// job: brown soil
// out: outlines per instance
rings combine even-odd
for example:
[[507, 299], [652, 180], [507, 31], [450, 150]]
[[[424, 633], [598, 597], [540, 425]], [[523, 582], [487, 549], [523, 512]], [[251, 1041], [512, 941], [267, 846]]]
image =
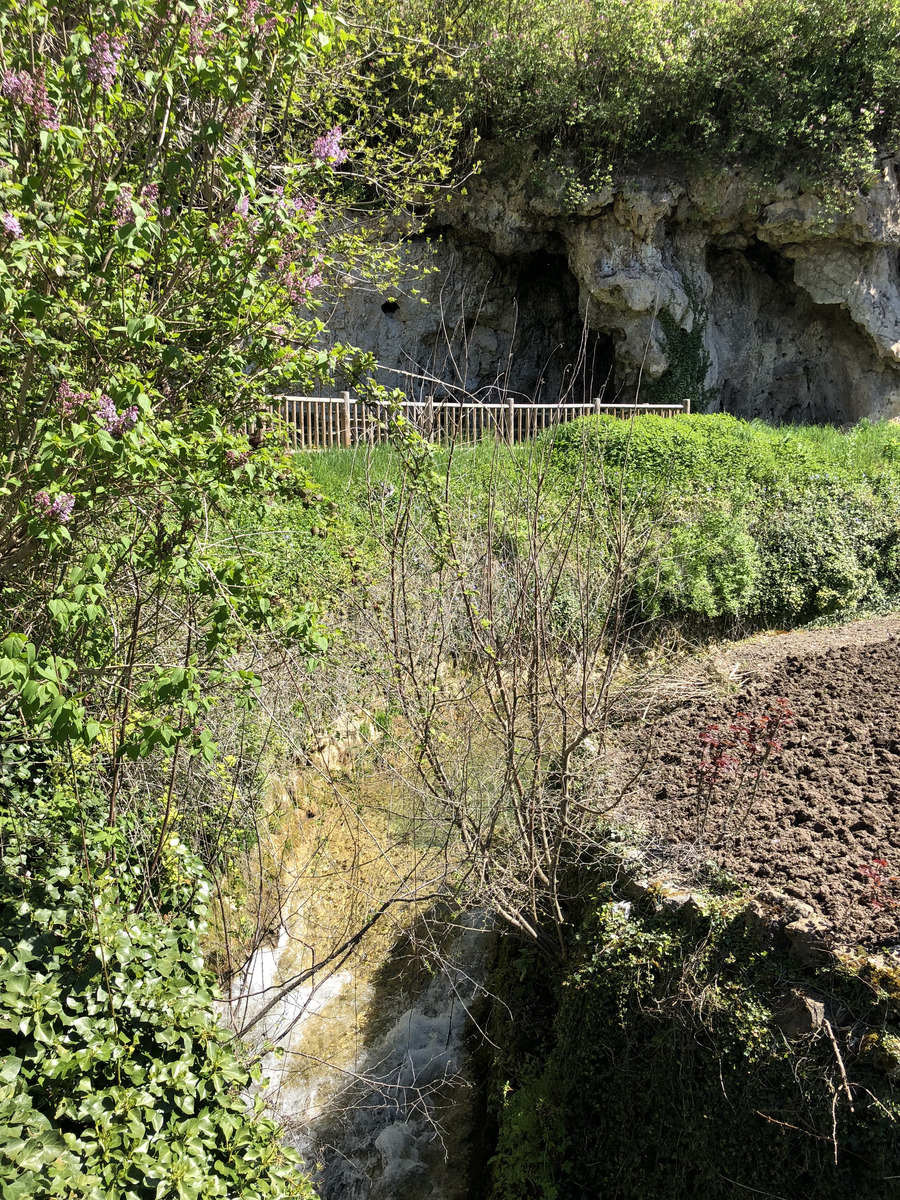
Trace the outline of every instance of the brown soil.
[[718, 656], [718, 664], [742, 689], [729, 698], [700, 700], [669, 715], [657, 728], [652, 759], [642, 781], [637, 813], [654, 834], [673, 848], [697, 842], [699, 733], [716, 724], [723, 732], [739, 713], [759, 714], [778, 697], [786, 698], [795, 724], [778, 735], [784, 751], [768, 760], [743, 830], [737, 829], [753, 787], [751, 770], [724, 840], [718, 834], [735, 785], [729, 780], [714, 791], [701, 856], [717, 858], [727, 871], [757, 885], [778, 889], [813, 905], [833, 922], [841, 943], [890, 944], [900, 941], [900, 885], [889, 884], [878, 894], [858, 868], [886, 859], [885, 877], [900, 869], [900, 619], [885, 618], [832, 630], [776, 635], [734, 647]]

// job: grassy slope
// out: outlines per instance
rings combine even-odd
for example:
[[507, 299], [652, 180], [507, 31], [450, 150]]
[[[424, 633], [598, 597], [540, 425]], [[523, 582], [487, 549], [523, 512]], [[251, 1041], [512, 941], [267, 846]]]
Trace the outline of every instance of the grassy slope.
[[[560, 501], [581, 485], [616, 496], [619, 488], [635, 514], [654, 523], [653, 579], [641, 587], [647, 617], [699, 619], [705, 623], [725, 618], [760, 623], [801, 623], [847, 607], [883, 605], [900, 587], [900, 429], [890, 424], [861, 424], [847, 433], [830, 427], [776, 428], [719, 414], [668, 420], [643, 416], [633, 426], [610, 418], [592, 418], [563, 427], [554, 438], [510, 451], [490, 443], [437, 453], [437, 465], [449, 474], [451, 501], [472, 520], [487, 511], [489, 501], [543, 475], [548, 505]], [[403, 466], [391, 448], [381, 447], [368, 454], [361, 450], [306, 454], [301, 461], [319, 487], [334, 500], [342, 517], [329, 538], [309, 534], [311, 516], [284, 513], [293, 532], [260, 544], [260, 551], [281, 557], [302, 545], [315, 570], [307, 570], [303, 586], [325, 599], [359, 573], [340, 552], [353, 545], [367, 573], [378, 575], [378, 551], [371, 538], [372, 500], [402, 486]]]

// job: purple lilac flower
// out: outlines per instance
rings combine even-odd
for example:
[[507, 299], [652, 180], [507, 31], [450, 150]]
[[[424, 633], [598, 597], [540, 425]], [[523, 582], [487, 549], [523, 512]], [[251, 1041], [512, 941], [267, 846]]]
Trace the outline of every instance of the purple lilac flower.
[[133, 188], [129, 185], [123, 185], [115, 199], [113, 206], [113, 219], [118, 229], [134, 220], [132, 205], [133, 195]]
[[89, 401], [91, 395], [87, 392], [75, 392], [67, 381], [63, 381], [58, 388], [56, 398], [63, 417], [68, 418], [72, 416], [75, 411]]
[[154, 204], [157, 202], [159, 193], [159, 183], [150, 183], [143, 186], [139, 192], [138, 199], [145, 204]]
[[118, 69], [119, 62], [124, 46], [123, 40], [104, 33], [94, 39], [92, 49], [86, 64], [86, 73], [89, 81], [99, 85], [104, 92], [109, 92], [113, 85]]
[[9, 213], [4, 213], [0, 219], [0, 223], [6, 236], [12, 240], [18, 240], [23, 238], [24, 236], [20, 223], [16, 217]]
[[311, 292], [323, 283], [323, 275], [316, 271], [302, 277], [292, 273], [285, 278], [284, 284], [288, 299], [292, 305], [302, 305], [308, 300]]
[[333, 169], [345, 161], [349, 156], [347, 151], [340, 147], [340, 143], [342, 136], [342, 126], [336, 126], [326, 134], [316, 139], [312, 147], [312, 157], [323, 163], [330, 163]]
[[259, 0], [246, 0], [242, 17], [244, 24], [249, 25], [253, 23], [260, 6]]
[[277, 197], [285, 211], [299, 215], [309, 221], [314, 218], [318, 210], [318, 200], [314, 197], [301, 194], [286, 201], [284, 194], [285, 190], [283, 186], [279, 186], [273, 189], [273, 195]]
[[67, 524], [71, 520], [75, 502], [74, 494], [60, 493], [53, 501], [45, 490], [35, 495], [35, 504], [41, 517], [46, 520], [52, 520], [61, 525]]
[[43, 74], [40, 70], [32, 74], [26, 70], [20, 73], [4, 71], [0, 83], [0, 90], [4, 96], [25, 112], [26, 118], [30, 123], [46, 130], [58, 130], [59, 125], [58, 113], [55, 106], [48, 98]]
[[98, 409], [94, 415], [104, 429], [114, 437], [120, 437], [126, 432], [134, 428], [138, 421], [139, 413], [137, 406], [131, 406], [119, 414], [113, 402], [106, 394], [100, 396]]
[[239, 452], [233, 449], [228, 449], [225, 453], [225, 457], [228, 464], [233, 470], [241, 467], [250, 459], [250, 451]]
[[204, 36], [208, 27], [212, 23], [213, 19], [211, 15], [204, 12], [198, 7], [191, 16], [189, 24], [189, 48], [192, 55], [202, 55], [204, 48]]
[[247, 218], [249, 211], [249, 197], [244, 194], [235, 206], [234, 210], [236, 214], [245, 219]]
[[31, 82], [30, 77], [9, 71], [4, 71], [0, 80], [0, 91], [4, 97], [18, 103], [26, 95]]
[[293, 204], [296, 213], [302, 216], [308, 221], [313, 220], [317, 213], [319, 205], [318, 201], [315, 197], [305, 196], [294, 197]]

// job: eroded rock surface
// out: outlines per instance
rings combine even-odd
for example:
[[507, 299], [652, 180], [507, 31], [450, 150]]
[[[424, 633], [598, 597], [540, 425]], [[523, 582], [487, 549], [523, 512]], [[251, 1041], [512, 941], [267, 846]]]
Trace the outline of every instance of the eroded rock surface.
[[488, 150], [485, 169], [434, 223], [405, 244], [410, 263], [432, 267], [392, 299], [356, 290], [340, 301], [332, 323], [336, 336], [376, 352], [386, 380], [416, 392], [450, 398], [466, 392], [490, 401], [511, 390], [524, 397], [590, 399], [606, 388], [605, 399], [631, 399], [640, 385], [643, 399], [680, 400], [682, 392], [708, 408], [779, 421], [848, 421], [900, 415], [900, 192], [894, 160], [883, 160], [865, 194], [820, 197], [789, 180], [773, 186], [744, 170], [702, 174], [660, 169], [642, 172], [592, 194], [569, 198], [564, 184], [535, 160], [513, 170]]

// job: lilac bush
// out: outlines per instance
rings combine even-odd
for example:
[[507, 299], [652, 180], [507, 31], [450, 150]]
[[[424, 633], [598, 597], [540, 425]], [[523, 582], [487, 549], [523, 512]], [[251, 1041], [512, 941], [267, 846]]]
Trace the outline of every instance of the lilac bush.
[[330, 164], [333, 169], [347, 160], [349, 156], [348, 152], [341, 147], [342, 131], [341, 126], [335, 126], [326, 134], [319, 137], [313, 142], [312, 149], [313, 158], [320, 162]]
[[[217, 751], [198, 719], [221, 699], [253, 706], [260, 680], [241, 658], [246, 647], [270, 645], [304, 663], [323, 650], [324, 637], [308, 604], [271, 604], [264, 572], [248, 571], [244, 543], [232, 530], [238, 500], [262, 524], [272, 496], [307, 496], [307, 481], [271, 439], [237, 433], [270, 411], [272, 392], [367, 377], [373, 362], [350, 348], [323, 345], [314, 294], [334, 269], [380, 278], [385, 254], [352, 232], [339, 178], [321, 167], [347, 161], [337, 124], [311, 151], [309, 130], [333, 124], [310, 99], [343, 44], [335, 17], [308, 0], [246, 0], [233, 5], [132, 0], [59, 6], [52, 0], [0, 5], [0, 283], [0, 494], [0, 602], [3, 614], [4, 713], [15, 715], [18, 744], [40, 746], [54, 787], [85, 786], [59, 809], [40, 803], [53, 824], [48, 841], [83, 867], [89, 846], [110, 919], [104, 936], [132, 938], [138, 909], [153, 909], [170, 874], [173, 825], [196, 800], [183, 781], [198, 755], [210, 764]], [[66, 1048], [50, 1056], [61, 1073], [48, 1084], [29, 1045], [22, 1073], [0, 1093], [0, 1127], [21, 1129], [30, 1101], [40, 1117], [22, 1138], [0, 1139], [0, 1181], [36, 1196], [144, 1194], [312, 1200], [299, 1163], [235, 1093], [233, 1111], [208, 1091], [189, 1139], [164, 1083], [143, 1086], [161, 1062], [158, 1042], [135, 1036], [124, 1051], [115, 1017], [91, 1016], [112, 1090], [86, 1095], [71, 1086], [73, 1065], [86, 1040], [66, 1015]], [[180, 987], [164, 1022], [182, 1042], [198, 1032], [185, 1021]], [[165, 768], [170, 802], [134, 787], [134, 761], [149, 781]], [[122, 1013], [122, 973], [114, 970], [108, 1007]], [[185, 918], [201, 920], [202, 893], [186, 893]], [[197, 1039], [195, 1081], [206, 1079], [207, 1043]], [[173, 982], [190, 972], [179, 948], [168, 962]], [[54, 943], [69, 962], [71, 930], [58, 925]], [[15, 878], [20, 897], [39, 881]], [[124, 1055], [136, 1069], [115, 1077]], [[0, 796], [0, 827], [10, 829]]]
[[89, 81], [97, 85], [105, 92], [109, 92], [114, 84], [124, 44], [122, 39], [103, 33], [94, 39], [91, 52], [86, 63], [86, 74]]

